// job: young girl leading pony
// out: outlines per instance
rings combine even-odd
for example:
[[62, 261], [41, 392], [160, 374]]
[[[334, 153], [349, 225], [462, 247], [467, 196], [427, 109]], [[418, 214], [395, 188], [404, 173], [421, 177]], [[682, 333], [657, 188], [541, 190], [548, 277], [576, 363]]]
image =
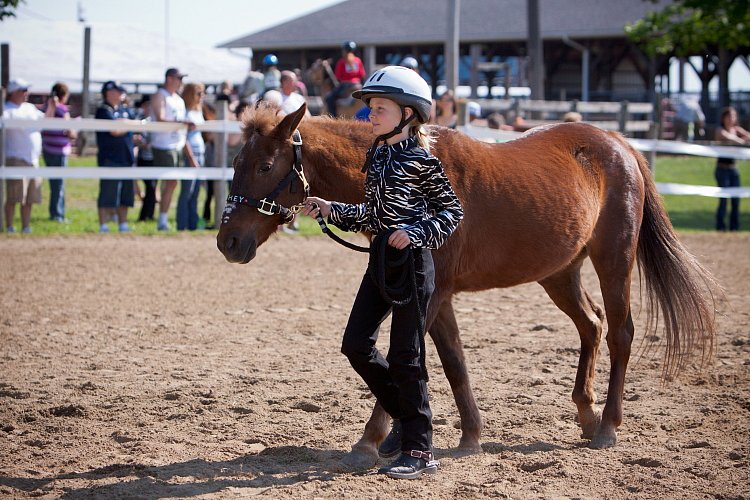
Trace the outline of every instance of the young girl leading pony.
[[[394, 420], [394, 429], [400, 428], [400, 457], [378, 471], [394, 478], [414, 479], [425, 473], [436, 473], [438, 465], [432, 453], [432, 415], [429, 404], [424, 356], [425, 314], [434, 289], [434, 268], [431, 251], [440, 247], [453, 232], [463, 217], [463, 211], [439, 160], [430, 154], [430, 137], [422, 126], [429, 119], [432, 100], [429, 86], [417, 73], [404, 67], [390, 66], [375, 72], [353, 96], [363, 100], [370, 109], [370, 120], [377, 140], [367, 152], [365, 190], [365, 201], [360, 204], [345, 204], [312, 197], [306, 199], [303, 213], [315, 217], [319, 214], [341, 229], [349, 231], [370, 231], [373, 235], [370, 263], [359, 288], [344, 335], [342, 351], [383, 407]], [[375, 347], [380, 324], [392, 312], [391, 343], [386, 358]], [[406, 288], [398, 291], [394, 288], [392, 276], [406, 276]]]

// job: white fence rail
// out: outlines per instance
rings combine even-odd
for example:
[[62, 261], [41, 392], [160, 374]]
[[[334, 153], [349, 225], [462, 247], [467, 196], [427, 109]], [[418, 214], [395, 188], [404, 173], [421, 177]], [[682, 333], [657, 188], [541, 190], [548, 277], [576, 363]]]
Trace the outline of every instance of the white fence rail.
[[[26, 167], [8, 167], [0, 164], [0, 178], [16, 179], [28, 177], [71, 179], [187, 179], [232, 180], [233, 172], [228, 163], [216, 168], [173, 168], [161, 166], [124, 168], [102, 167], [95, 168], [85, 167], [30, 169]], [[0, 119], [0, 127], [40, 130], [117, 131], [152, 132], [167, 132], [185, 128], [186, 124], [129, 120], [108, 120], [86, 119], [63, 120], [56, 118], [47, 118], [38, 120]], [[699, 145], [674, 141], [635, 139], [626, 139], [637, 149], [644, 152], [652, 151], [661, 153], [744, 160], [750, 160], [750, 148], [713, 145]], [[666, 183], [656, 183], [661, 194], [694, 195], [716, 197], [750, 197], [750, 187], [720, 188], [713, 186], [700, 186]], [[523, 134], [517, 132], [503, 131], [469, 125], [458, 128], [466, 134], [477, 139], [492, 142], [503, 142], [517, 138]], [[213, 120], [197, 126], [197, 130], [225, 134], [241, 133], [241, 123], [229, 120]]]

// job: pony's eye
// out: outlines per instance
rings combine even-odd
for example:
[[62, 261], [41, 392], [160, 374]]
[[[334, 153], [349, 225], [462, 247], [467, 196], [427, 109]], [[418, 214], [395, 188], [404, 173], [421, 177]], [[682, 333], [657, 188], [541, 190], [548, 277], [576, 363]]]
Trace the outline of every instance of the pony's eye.
[[273, 165], [272, 163], [268, 163], [260, 165], [259, 170], [260, 174], [261, 173], [269, 172], [271, 169]]

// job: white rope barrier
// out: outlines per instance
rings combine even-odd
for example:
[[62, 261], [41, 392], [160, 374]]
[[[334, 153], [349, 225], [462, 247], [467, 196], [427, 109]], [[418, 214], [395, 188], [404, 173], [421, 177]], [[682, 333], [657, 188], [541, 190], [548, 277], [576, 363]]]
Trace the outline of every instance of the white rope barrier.
[[708, 186], [691, 185], [668, 183], [656, 183], [657, 190], [660, 194], [681, 195], [690, 195], [720, 198], [750, 198], [750, 187], [737, 187], [723, 188]]
[[1, 167], [0, 172], [0, 178], [15, 179], [29, 178], [64, 179], [129, 179], [186, 180], [190, 179], [211, 180], [232, 180], [234, 169], [209, 168], [165, 167], [69, 167], [62, 168], [58, 167], [37, 168], [25, 167]]
[[[170, 132], [187, 128], [187, 123], [173, 122], [153, 122], [146, 120], [114, 120], [82, 118], [67, 120], [59, 118], [45, 118], [37, 120], [0, 118], [0, 126], [6, 128], [16, 128], [39, 131], [44, 130], [106, 131], [162, 132]], [[241, 124], [236, 121], [212, 120], [196, 126], [197, 130], [205, 132], [241, 133]]]
[[[0, 179], [42, 178], [63, 179], [137, 179], [182, 180], [192, 179], [209, 180], [232, 180], [234, 170], [226, 168], [121, 167], [50, 167], [46, 168], [10, 167], [0, 164]], [[0, 118], [0, 127], [34, 130], [119, 131], [154, 132], [168, 132], [187, 127], [186, 123], [158, 122], [130, 120], [74, 119], [47, 118], [36, 120], [25, 120]], [[627, 139], [633, 146], [641, 151], [653, 151], [661, 153], [744, 160], [750, 160], [750, 148], [713, 145], [700, 145], [675, 141], [632, 139]], [[737, 197], [750, 198], [750, 187], [723, 188], [669, 183], [655, 183], [660, 194], [691, 195], [726, 198]], [[457, 129], [471, 137], [488, 142], [506, 142], [520, 137], [522, 133], [465, 125]], [[235, 121], [215, 120], [196, 126], [198, 130], [208, 132], [241, 133], [241, 124]]]

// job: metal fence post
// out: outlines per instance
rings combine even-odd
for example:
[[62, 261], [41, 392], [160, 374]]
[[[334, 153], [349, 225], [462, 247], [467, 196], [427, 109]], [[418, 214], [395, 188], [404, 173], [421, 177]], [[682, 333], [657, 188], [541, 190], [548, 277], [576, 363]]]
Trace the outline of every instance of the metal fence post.
[[[5, 231], [4, 211], [5, 191], [6, 180], [4, 178], [0, 180], [0, 232]], [[6, 162], [4, 145], [5, 143], [5, 125], [4, 122], [0, 127], [0, 168], [4, 170]], [[0, 90], [0, 117], [2, 116], [4, 109], [4, 105], [6, 98], [6, 88], [2, 87]]]
[[215, 156], [217, 164], [220, 166], [222, 175], [220, 181], [215, 181], [214, 188], [215, 201], [214, 222], [215, 227], [219, 228], [226, 202], [227, 194], [227, 181], [228, 141], [228, 120], [229, 110], [227, 101], [221, 101], [221, 105], [217, 109], [217, 118], [223, 120], [223, 131], [218, 135], [216, 144], [219, 146], [215, 149]]
[[626, 127], [628, 120], [628, 102], [628, 100], [621, 101], [621, 106], [619, 116], [619, 130], [622, 134], [626, 134]]

